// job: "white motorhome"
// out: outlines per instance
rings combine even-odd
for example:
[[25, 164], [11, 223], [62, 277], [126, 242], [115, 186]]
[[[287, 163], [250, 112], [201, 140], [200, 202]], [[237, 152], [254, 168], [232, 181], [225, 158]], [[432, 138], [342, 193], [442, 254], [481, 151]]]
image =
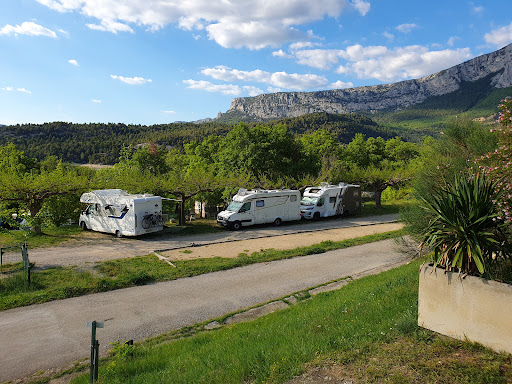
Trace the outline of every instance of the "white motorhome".
[[217, 223], [222, 226], [235, 230], [239, 229], [243, 226], [248, 226], [258, 224], [273, 223], [278, 226], [284, 221], [300, 220], [300, 192], [296, 190], [248, 190], [241, 188], [233, 198], [227, 209], [219, 213], [217, 217]]
[[83, 194], [80, 199], [81, 202], [89, 204], [85, 211], [82, 212], [79, 219], [79, 224], [84, 230], [89, 229], [96, 231], [116, 234], [117, 237], [128, 236], [135, 236], [160, 231], [163, 229], [162, 200], [161, 196], [155, 196], [148, 194], [130, 194], [120, 189], [109, 189], [107, 190], [96, 190]]
[[301, 203], [301, 214], [303, 218], [317, 220], [322, 217], [327, 217], [339, 215], [346, 215], [350, 213], [359, 212], [361, 208], [361, 189], [359, 185], [354, 185], [342, 183], [335, 185], [331, 185], [327, 183], [321, 183], [320, 186], [306, 188]]

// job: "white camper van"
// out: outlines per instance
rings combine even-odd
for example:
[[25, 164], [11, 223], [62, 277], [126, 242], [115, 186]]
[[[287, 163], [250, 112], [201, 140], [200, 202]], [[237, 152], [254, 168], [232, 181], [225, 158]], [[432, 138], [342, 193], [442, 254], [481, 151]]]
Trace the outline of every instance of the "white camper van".
[[275, 225], [279, 225], [284, 221], [300, 220], [300, 192], [296, 190], [247, 190], [241, 188], [233, 198], [232, 201], [225, 211], [220, 212], [217, 217], [217, 223], [222, 226], [235, 230], [239, 229], [243, 226], [248, 226], [256, 224], [274, 223]]
[[89, 204], [85, 211], [82, 212], [79, 219], [79, 225], [84, 229], [90, 229], [101, 232], [112, 233], [119, 237], [126, 236], [135, 236], [159, 231], [163, 229], [162, 201], [161, 197], [148, 194], [139, 194], [141, 195], [130, 194], [120, 189], [111, 189], [107, 190], [96, 190], [83, 194], [80, 199], [81, 202]]
[[339, 215], [346, 215], [349, 213], [359, 212], [361, 208], [361, 193], [360, 186], [342, 183], [335, 185], [331, 185], [327, 183], [321, 183], [320, 186], [306, 188], [301, 202], [301, 214], [303, 218], [316, 220], [322, 217], [327, 217]]

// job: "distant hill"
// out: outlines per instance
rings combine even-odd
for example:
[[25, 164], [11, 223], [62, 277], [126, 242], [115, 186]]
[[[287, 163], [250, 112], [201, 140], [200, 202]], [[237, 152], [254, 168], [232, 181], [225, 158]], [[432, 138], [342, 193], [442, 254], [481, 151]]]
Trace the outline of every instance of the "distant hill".
[[[29, 156], [41, 159], [49, 155], [54, 155], [71, 162], [78, 163], [91, 163], [112, 164], [118, 161], [120, 151], [123, 146], [152, 142], [167, 147], [180, 146], [184, 143], [192, 141], [200, 141], [211, 135], [224, 136], [232, 129], [233, 125], [215, 122], [197, 123], [176, 123], [150, 126], [115, 124], [76, 124], [61, 122], [40, 124], [29, 124], [0, 127], [0, 146], [11, 142], [15, 144]], [[271, 125], [284, 124], [292, 132], [299, 135], [313, 132], [319, 129], [323, 129], [333, 134], [340, 142], [347, 143], [352, 140], [356, 133], [362, 133], [370, 137], [378, 137], [389, 138], [397, 134], [390, 129], [381, 127], [370, 118], [355, 114], [338, 115], [325, 113], [317, 113], [294, 118], [281, 119], [267, 122]], [[249, 126], [256, 124], [248, 122]]]
[[282, 118], [299, 116], [310, 113], [323, 112], [336, 114], [349, 113], [377, 114], [381, 112], [387, 113], [411, 109], [443, 109], [465, 111], [476, 106], [495, 91], [512, 87], [512, 43], [500, 50], [478, 57], [432, 75], [417, 79], [382, 85], [313, 92], [282, 92], [234, 99], [229, 110], [218, 117], [217, 121], [265, 121]]

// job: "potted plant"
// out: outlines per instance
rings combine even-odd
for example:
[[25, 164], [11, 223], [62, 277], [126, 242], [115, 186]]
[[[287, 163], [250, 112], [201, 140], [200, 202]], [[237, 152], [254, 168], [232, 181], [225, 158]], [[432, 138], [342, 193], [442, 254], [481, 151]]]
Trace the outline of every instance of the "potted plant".
[[512, 354], [512, 328], [509, 323], [512, 316], [512, 286], [487, 279], [490, 271], [499, 270], [495, 267], [508, 261], [507, 240], [505, 233], [507, 226], [500, 218], [501, 214], [496, 203], [496, 182], [490, 182], [484, 175], [479, 174], [472, 176], [460, 175], [450, 184], [431, 197], [430, 201], [424, 200], [424, 208], [433, 216], [421, 247], [428, 246], [432, 251], [432, 264], [422, 266], [420, 273], [418, 325], [452, 337], [478, 342], [499, 351], [506, 351]]

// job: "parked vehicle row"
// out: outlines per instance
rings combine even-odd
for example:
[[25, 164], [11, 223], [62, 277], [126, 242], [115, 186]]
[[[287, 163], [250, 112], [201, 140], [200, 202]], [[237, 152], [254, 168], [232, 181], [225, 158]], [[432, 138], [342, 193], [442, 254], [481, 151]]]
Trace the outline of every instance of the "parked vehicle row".
[[[234, 230], [250, 225], [272, 223], [277, 226], [286, 221], [300, 220], [301, 218], [317, 220], [322, 217], [339, 216], [360, 211], [361, 207], [361, 189], [359, 185], [341, 183], [337, 185], [332, 185], [322, 182], [319, 186], [306, 188], [302, 197], [299, 190], [282, 189], [276, 190], [249, 190], [241, 188], [233, 198], [228, 207], [217, 215], [217, 223], [222, 226]], [[79, 225], [84, 229], [91, 229], [97, 231], [116, 234], [116, 236], [135, 236], [159, 231], [163, 229], [163, 223], [168, 219], [162, 213], [162, 197], [145, 194], [129, 194], [125, 191], [117, 189], [91, 191], [82, 195], [80, 201], [89, 204], [80, 216]]]

